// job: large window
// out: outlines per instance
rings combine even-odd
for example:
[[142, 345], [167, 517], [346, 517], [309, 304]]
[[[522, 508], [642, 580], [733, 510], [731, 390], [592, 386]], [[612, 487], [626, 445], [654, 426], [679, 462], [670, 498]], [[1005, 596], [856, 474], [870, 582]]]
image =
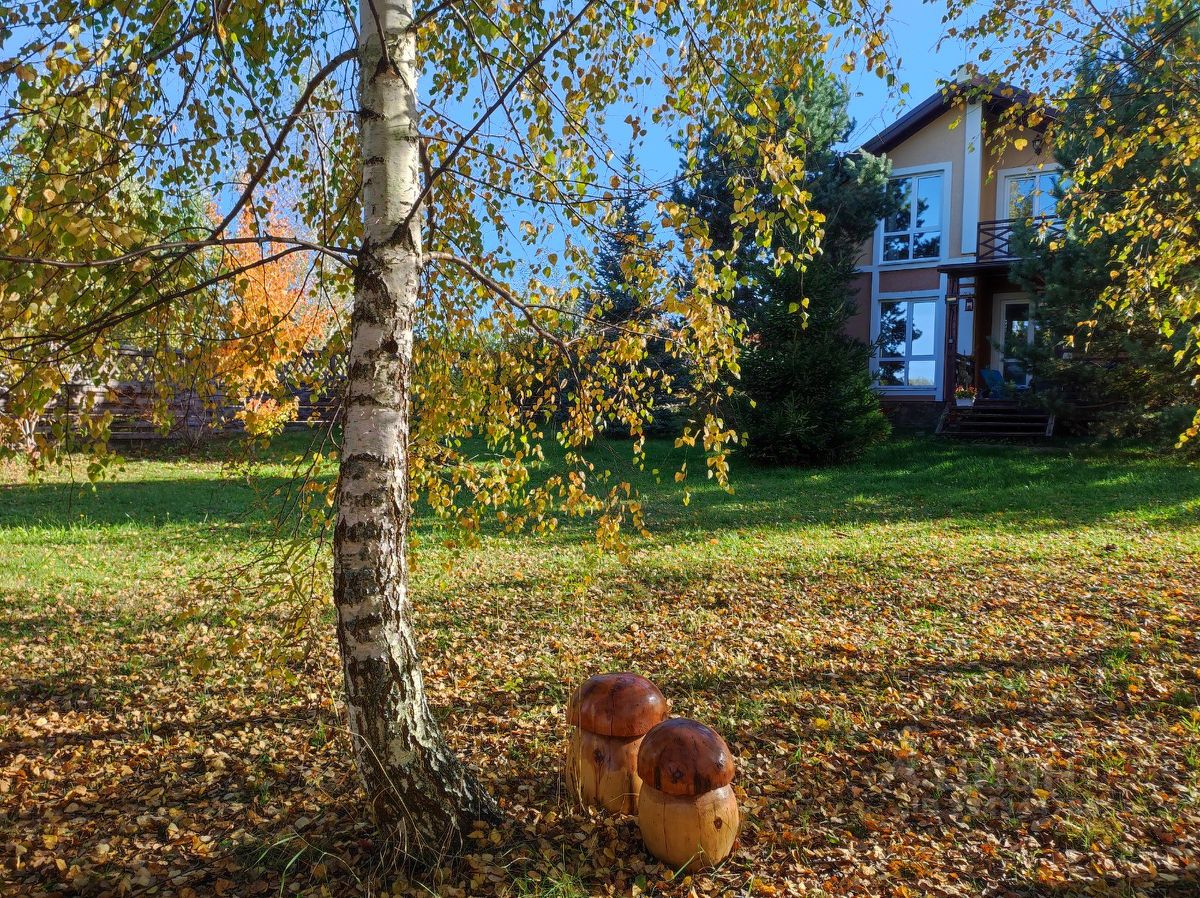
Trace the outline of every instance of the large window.
[[898, 211], [883, 220], [882, 260], [886, 262], [941, 258], [943, 187], [940, 172], [892, 178], [889, 182], [889, 188], [899, 207]]
[[880, 343], [877, 382], [884, 387], [934, 387], [936, 375], [936, 323], [937, 299], [932, 298], [915, 300], [881, 300], [880, 305]]
[[1011, 175], [1006, 179], [1007, 213], [1009, 218], [1020, 219], [1055, 216], [1057, 212], [1057, 190], [1059, 185], [1060, 175], [1056, 170], [1051, 172], [1039, 172], [1017, 175]]

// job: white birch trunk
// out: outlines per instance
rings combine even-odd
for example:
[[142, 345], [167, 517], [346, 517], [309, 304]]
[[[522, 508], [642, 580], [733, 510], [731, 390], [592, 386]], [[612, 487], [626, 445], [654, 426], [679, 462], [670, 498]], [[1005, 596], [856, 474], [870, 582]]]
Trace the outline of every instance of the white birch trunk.
[[356, 285], [334, 543], [335, 598], [350, 728], [355, 744], [356, 759], [376, 821], [407, 852], [426, 859], [456, 848], [472, 821], [496, 816], [495, 804], [447, 747], [426, 702], [407, 593], [407, 572], [409, 391], [414, 319], [421, 265], [419, 215], [402, 227], [420, 191], [417, 101], [418, 64], [412, 0], [360, 0], [360, 92], [365, 238]]

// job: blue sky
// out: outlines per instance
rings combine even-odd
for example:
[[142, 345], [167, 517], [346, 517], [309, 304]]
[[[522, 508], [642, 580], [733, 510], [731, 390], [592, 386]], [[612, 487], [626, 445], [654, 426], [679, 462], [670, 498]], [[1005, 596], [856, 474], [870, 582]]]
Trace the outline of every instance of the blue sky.
[[[941, 20], [946, 4], [927, 0], [896, 0], [896, 9], [888, 18], [898, 82], [910, 85], [906, 96], [870, 72], [858, 71], [843, 76], [839, 67], [845, 47], [835, 48], [830, 55], [830, 70], [844, 78], [851, 92], [850, 113], [856, 124], [849, 141], [852, 147], [859, 146], [910, 108], [934, 93], [942, 80], [951, 78], [960, 65], [968, 61], [968, 52], [962, 39], [948, 40], [937, 46], [946, 29]], [[679, 156], [665, 131], [652, 127], [636, 153], [647, 180], [652, 183], [670, 179], [679, 169]], [[624, 126], [614, 124], [608, 137], [612, 145], [618, 148], [628, 146], [627, 131]], [[662, 99], [651, 87], [640, 92], [640, 101], [652, 104]], [[621, 122], [622, 115], [612, 115], [611, 122]], [[607, 180], [602, 171], [600, 181]]]
[[[940, 79], [950, 78], [959, 66], [968, 61], [966, 49], [960, 40], [945, 41], [939, 49], [937, 45], [944, 32], [941, 20], [945, 4], [932, 5], [913, 0], [898, 0], [892, 19], [894, 25], [892, 32], [895, 49], [899, 57], [899, 79], [910, 84], [910, 92], [904, 100], [910, 108], [936, 91]], [[856, 72], [847, 78], [852, 92], [850, 111], [857, 124], [851, 142], [860, 145], [904, 112], [893, 90], [891, 97], [885, 84], [872, 74]]]

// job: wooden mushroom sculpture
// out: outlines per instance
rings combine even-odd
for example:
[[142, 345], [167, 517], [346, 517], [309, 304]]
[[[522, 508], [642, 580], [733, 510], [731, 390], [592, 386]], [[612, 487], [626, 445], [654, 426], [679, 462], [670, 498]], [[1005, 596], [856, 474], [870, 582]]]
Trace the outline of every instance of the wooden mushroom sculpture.
[[644, 734], [667, 717], [669, 707], [661, 692], [645, 678], [631, 673], [615, 673], [593, 676], [574, 692], [568, 706], [568, 722], [573, 728], [568, 752], [566, 776], [569, 791], [582, 803], [598, 806], [615, 813], [632, 813], [636, 811], [641, 782], [637, 772], [638, 751]]
[[734, 765], [725, 741], [710, 728], [690, 719], [676, 718], [659, 724], [644, 737], [638, 756], [638, 772], [643, 781], [638, 810], [639, 824], [647, 848], [659, 859], [674, 869], [696, 870], [720, 861], [730, 854], [738, 832], [739, 812], [731, 784], [734, 773]]

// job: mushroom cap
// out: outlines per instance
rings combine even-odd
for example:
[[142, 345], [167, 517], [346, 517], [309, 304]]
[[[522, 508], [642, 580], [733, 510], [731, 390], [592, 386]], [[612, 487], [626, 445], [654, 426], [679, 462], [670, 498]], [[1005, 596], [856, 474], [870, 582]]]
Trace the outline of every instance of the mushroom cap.
[[598, 735], [620, 737], [640, 737], [667, 717], [668, 707], [663, 695], [651, 682], [636, 674], [623, 672], [593, 676], [583, 683], [572, 695], [568, 705], [568, 723]]
[[646, 734], [640, 746], [638, 758], [638, 774], [646, 784], [668, 795], [683, 796], [700, 795], [729, 784], [734, 777], [734, 763], [724, 739], [709, 727], [687, 718], [675, 718], [661, 723]]

